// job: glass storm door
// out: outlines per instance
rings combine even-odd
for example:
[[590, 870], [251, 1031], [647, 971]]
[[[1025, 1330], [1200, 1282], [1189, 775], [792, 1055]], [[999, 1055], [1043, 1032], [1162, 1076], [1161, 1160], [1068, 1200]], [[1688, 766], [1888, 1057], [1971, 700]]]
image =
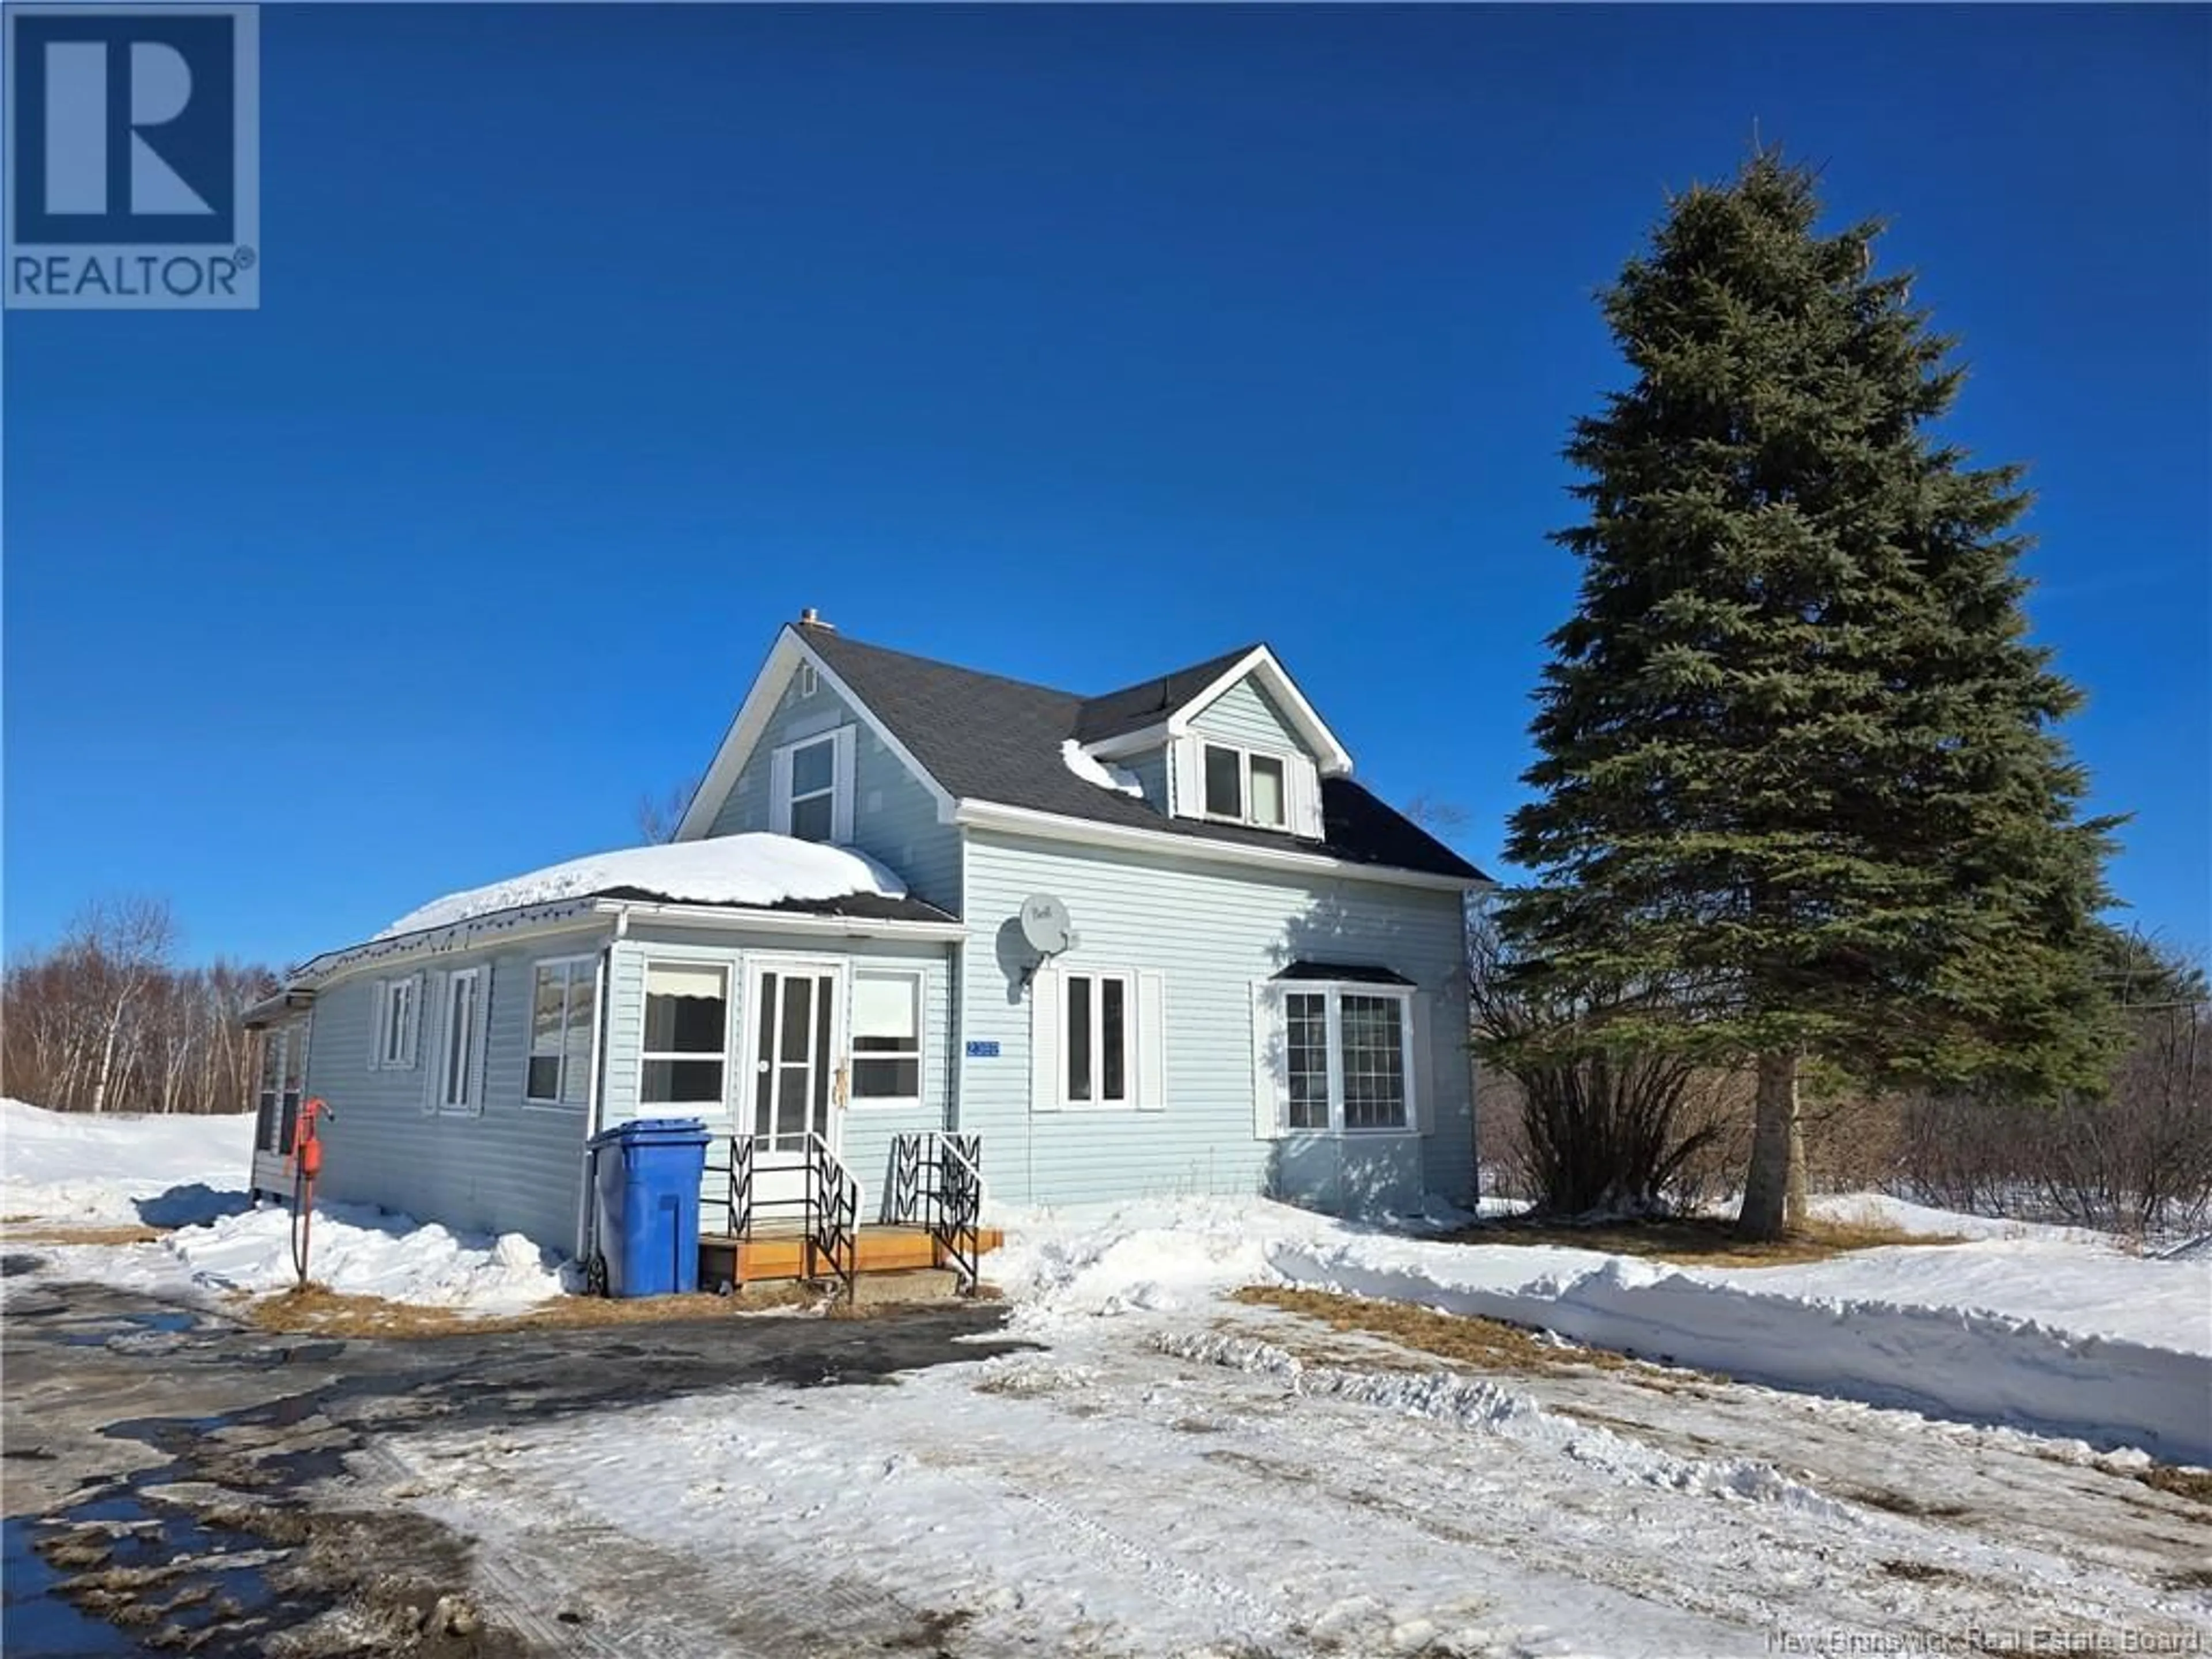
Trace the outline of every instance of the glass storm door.
[[752, 969], [750, 1018], [752, 1061], [750, 1097], [744, 1107], [755, 1142], [755, 1188], [761, 1224], [798, 1224], [809, 1136], [818, 1136], [834, 1156], [838, 1150], [838, 1109], [842, 1099], [841, 968], [824, 964], [762, 963]]

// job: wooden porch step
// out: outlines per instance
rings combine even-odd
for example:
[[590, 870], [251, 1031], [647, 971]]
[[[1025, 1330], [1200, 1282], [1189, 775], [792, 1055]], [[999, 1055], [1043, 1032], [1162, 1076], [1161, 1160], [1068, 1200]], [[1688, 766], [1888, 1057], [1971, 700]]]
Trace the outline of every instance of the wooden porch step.
[[[832, 1271], [801, 1232], [791, 1231], [759, 1231], [749, 1239], [708, 1234], [701, 1237], [700, 1279], [702, 1286], [825, 1277]], [[877, 1225], [860, 1228], [857, 1237], [858, 1272], [861, 1273], [897, 1273], [949, 1267], [926, 1227], [902, 1225]], [[988, 1254], [1003, 1243], [1002, 1231], [987, 1227], [979, 1233], [980, 1252]]]

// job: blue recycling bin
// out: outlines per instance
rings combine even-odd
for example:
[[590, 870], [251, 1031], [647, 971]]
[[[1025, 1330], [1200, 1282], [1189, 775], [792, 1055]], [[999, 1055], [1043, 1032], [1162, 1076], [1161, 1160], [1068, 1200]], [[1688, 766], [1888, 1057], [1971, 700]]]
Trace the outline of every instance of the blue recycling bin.
[[595, 1194], [594, 1279], [602, 1277], [607, 1295], [627, 1297], [696, 1291], [698, 1282], [699, 1203], [708, 1134], [702, 1121], [694, 1118], [637, 1120], [601, 1133], [589, 1141]]

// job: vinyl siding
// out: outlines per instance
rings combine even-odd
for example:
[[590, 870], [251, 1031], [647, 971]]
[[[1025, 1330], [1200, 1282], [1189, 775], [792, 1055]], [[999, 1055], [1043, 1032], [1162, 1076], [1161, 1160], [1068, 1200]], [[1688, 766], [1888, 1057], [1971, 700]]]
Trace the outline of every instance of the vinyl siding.
[[[769, 954], [842, 961], [850, 970], [872, 966], [921, 969], [923, 974], [923, 1099], [916, 1108], [852, 1107], [836, 1115], [841, 1158], [865, 1187], [868, 1216], [878, 1214], [888, 1184], [893, 1138], [899, 1133], [945, 1126], [952, 1066], [953, 1032], [947, 950], [944, 945], [757, 934], [710, 941], [698, 931], [635, 929], [616, 946], [611, 961], [605, 1123], [610, 1127], [642, 1115], [667, 1115], [672, 1109], [644, 1108], [639, 1099], [645, 967], [649, 959], [715, 963], [730, 968], [732, 999], [726, 1054], [725, 1101], [717, 1109], [700, 1113], [718, 1138], [750, 1127], [751, 1109], [744, 1075], [748, 1012], [744, 1006], [747, 964]], [[705, 1194], [718, 1217], [726, 1195], [718, 1175], [709, 1175]]]
[[[957, 1127], [981, 1133], [985, 1170], [995, 1198], [1014, 1203], [1065, 1203], [1150, 1194], [1268, 1192], [1328, 1210], [1412, 1205], [1424, 1191], [1462, 1200], [1473, 1185], [1472, 1078], [1467, 1045], [1463, 913], [1460, 896], [1350, 879], [1321, 883], [1155, 855], [1099, 851], [971, 830], [965, 876], [971, 943], [963, 955], [963, 1039], [996, 1039], [999, 1057], [961, 1060]], [[1250, 986], [1299, 957], [1390, 966], [1432, 996], [1426, 1032], [1435, 1085], [1428, 1133], [1421, 1136], [1261, 1139], [1255, 1134]], [[1018, 978], [1026, 955], [1012, 919], [1026, 895], [1054, 892], [1068, 904], [1079, 944], [1059, 961], [1063, 969], [1157, 969], [1165, 974], [1165, 1110], [1031, 1112], [1030, 1102], [1030, 1000]]]
[[[586, 1117], [585, 1110], [522, 1105], [534, 963], [597, 951], [605, 936], [595, 931], [560, 933], [529, 947], [455, 951], [424, 962], [349, 976], [319, 990], [313, 1009], [307, 1085], [333, 1108], [321, 1131], [326, 1148], [319, 1192], [333, 1200], [371, 1204], [459, 1231], [523, 1233], [542, 1246], [567, 1254], [574, 1249]], [[488, 968], [483, 1082], [480, 1112], [469, 1115], [423, 1109], [442, 1054], [441, 976], [452, 969]], [[404, 971], [422, 975], [422, 1013], [412, 1069], [371, 1071], [368, 1064], [376, 1030], [376, 984]]]
[[1311, 759], [1311, 753], [1268, 694], [1249, 677], [1236, 683], [1190, 720], [1191, 729], [1209, 737], [1244, 746], [1304, 754]]
[[823, 684], [809, 697], [799, 697], [794, 678], [710, 823], [709, 835], [769, 830], [771, 757], [775, 748], [849, 723], [857, 724], [854, 766], [854, 844], [896, 871], [915, 896], [956, 915], [960, 906], [958, 830], [938, 820], [936, 801], [930, 793], [845, 701]]
[[1117, 763], [1130, 770], [1142, 785], [1146, 802], [1164, 814], [1170, 812], [1169, 750], [1164, 746], [1123, 759]]

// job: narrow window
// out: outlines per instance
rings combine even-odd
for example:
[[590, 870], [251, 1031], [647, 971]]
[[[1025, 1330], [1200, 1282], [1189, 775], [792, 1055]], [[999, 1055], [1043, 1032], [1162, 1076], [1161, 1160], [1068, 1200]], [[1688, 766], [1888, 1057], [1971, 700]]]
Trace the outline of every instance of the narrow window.
[[920, 973], [861, 971], [855, 974], [854, 983], [853, 1051], [850, 1092], [856, 1103], [920, 1103], [921, 1092], [921, 1011], [923, 981]]
[[1253, 755], [1249, 761], [1249, 820], [1258, 826], [1280, 829], [1285, 823], [1285, 765], [1281, 758]]
[[295, 1022], [285, 1033], [283, 1046], [281, 1109], [282, 1116], [280, 1148], [289, 1150], [292, 1144], [303, 1096], [307, 1059], [307, 1028]]
[[1286, 1127], [1299, 1130], [1327, 1130], [1330, 1118], [1327, 998], [1322, 994], [1294, 994], [1285, 998], [1285, 1069], [1289, 1085], [1285, 1113]]
[[1235, 818], [1243, 817], [1242, 781], [1243, 754], [1236, 750], [1207, 744], [1204, 754], [1205, 808], [1207, 815]]
[[646, 967], [645, 1025], [641, 1098], [644, 1103], [719, 1106], [723, 1101], [727, 1021], [727, 969], [719, 965], [653, 963]]
[[1101, 978], [1098, 982], [1100, 1000], [1099, 1041], [1101, 1066], [1099, 1100], [1108, 1103], [1125, 1103], [1127, 1097], [1127, 981], [1120, 978]]
[[1094, 980], [1085, 975], [1070, 975], [1066, 982], [1066, 1027], [1065, 1049], [1066, 1057], [1068, 1099], [1072, 1102], [1089, 1103], [1092, 1098], [1091, 997]]
[[830, 842], [834, 835], [836, 782], [836, 742], [833, 735], [794, 749], [791, 755], [791, 795], [788, 833], [795, 838], [823, 842]]
[[477, 1104], [477, 1064], [481, 970], [472, 969], [455, 972], [448, 976], [446, 1001], [443, 1057], [441, 1071], [441, 1105], [451, 1109], [471, 1109]]
[[414, 1066], [418, 994], [416, 979], [410, 977], [381, 982], [379, 988], [379, 1036], [375, 1065], [378, 1069], [407, 1069]]
[[279, 1108], [284, 1064], [284, 1036], [281, 1030], [264, 1028], [260, 1034], [261, 1067], [257, 1103], [257, 1141], [261, 1151], [274, 1152], [289, 1151]]

